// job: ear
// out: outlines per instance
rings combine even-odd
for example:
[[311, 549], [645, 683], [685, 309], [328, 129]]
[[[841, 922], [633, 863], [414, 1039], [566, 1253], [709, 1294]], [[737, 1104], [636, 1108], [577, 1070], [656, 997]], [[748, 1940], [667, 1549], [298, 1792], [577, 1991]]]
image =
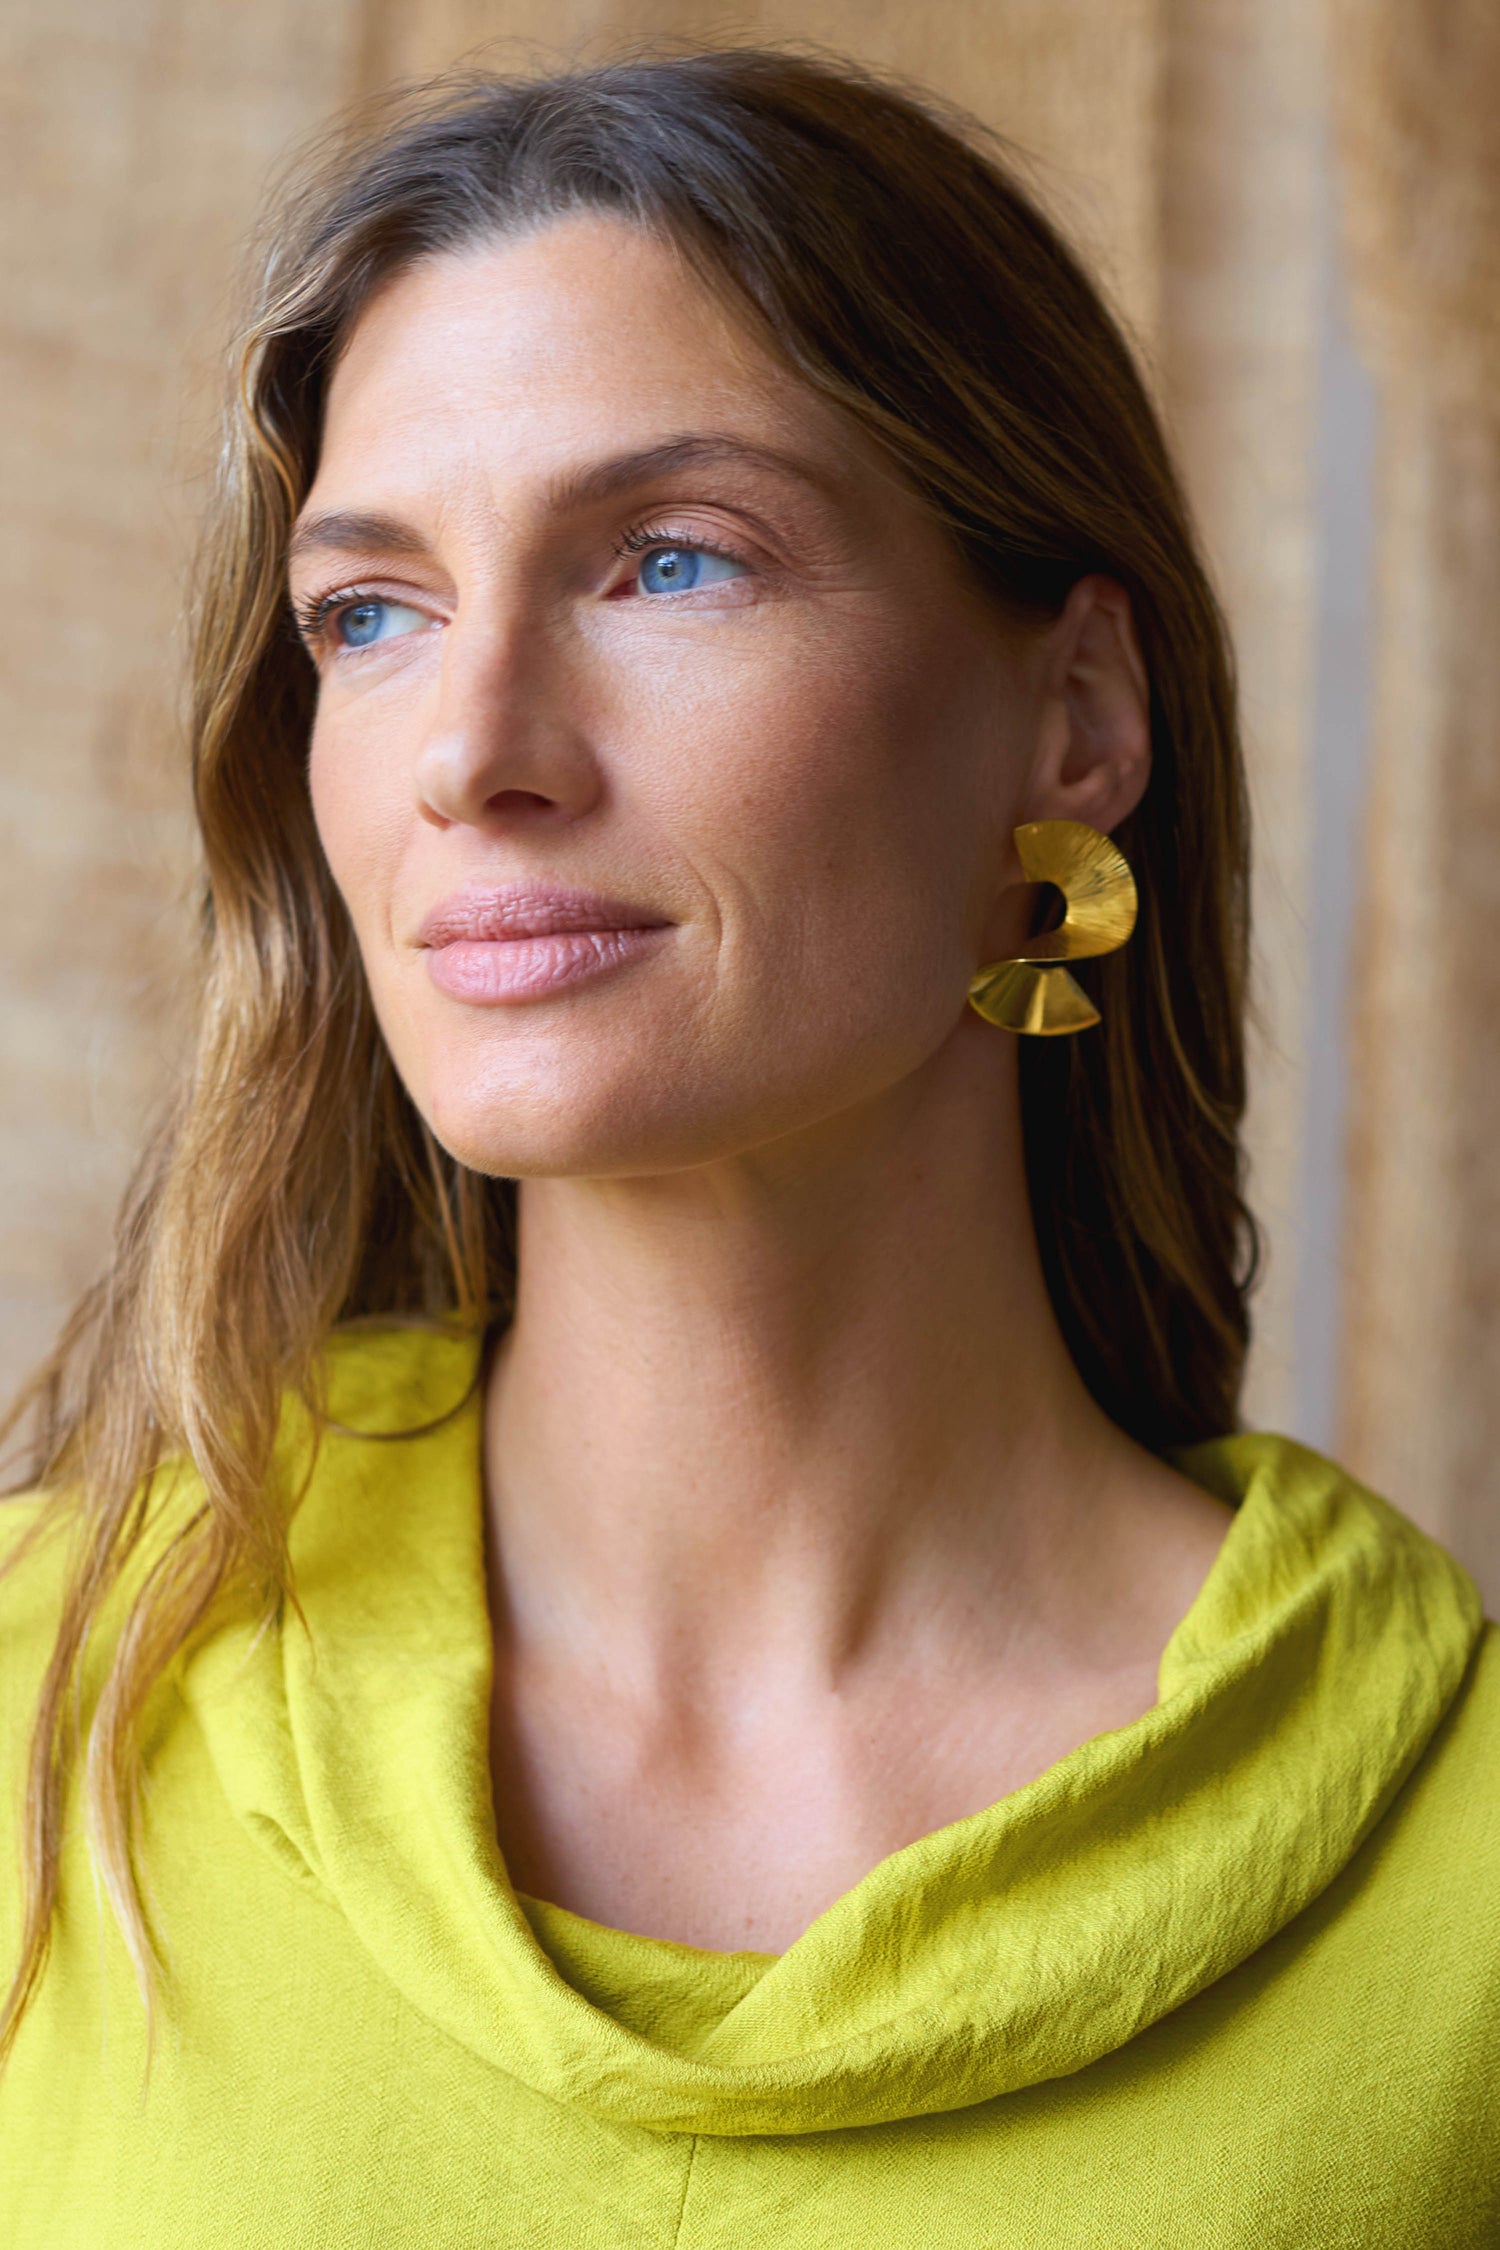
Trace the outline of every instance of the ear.
[[1042, 702], [1036, 752], [1020, 818], [1026, 820], [1073, 819], [1108, 833], [1137, 806], [1149, 780], [1151, 761], [1149, 681], [1136, 634], [1129, 596], [1118, 581], [1092, 573], [1075, 584], [1060, 615], [1044, 636]]

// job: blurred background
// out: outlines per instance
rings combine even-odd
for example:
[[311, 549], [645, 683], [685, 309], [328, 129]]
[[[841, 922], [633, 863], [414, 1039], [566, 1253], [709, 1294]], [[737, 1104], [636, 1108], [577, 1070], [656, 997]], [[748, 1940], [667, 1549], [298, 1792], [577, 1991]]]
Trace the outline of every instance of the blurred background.
[[1252, 1196], [1269, 1232], [1247, 1416], [1331, 1451], [1450, 1543], [1500, 1610], [1500, 621], [1500, 11], [1491, 0], [774, 0], [731, 10], [685, 0], [52, 0], [3, 0], [0, 115], [13, 178], [0, 221], [0, 487], [3, 491], [0, 784], [7, 840], [0, 923], [0, 1389], [10, 1391], [103, 1258], [120, 1184], [182, 1042], [194, 862], [177, 716], [181, 602], [206, 474], [238, 252], [267, 182], [295, 145], [354, 98], [465, 59], [534, 71], [659, 37], [815, 42], [932, 86], [1008, 136], [1031, 186], [1086, 254], [1135, 341], [1168, 421], [1237, 641], [1258, 833]]

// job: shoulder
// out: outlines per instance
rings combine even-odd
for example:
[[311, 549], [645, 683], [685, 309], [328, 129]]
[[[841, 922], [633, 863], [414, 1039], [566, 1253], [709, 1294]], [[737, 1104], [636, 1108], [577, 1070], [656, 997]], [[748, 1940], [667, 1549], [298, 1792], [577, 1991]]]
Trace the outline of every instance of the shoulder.
[[[1500, 1911], [1500, 1625], [1486, 1618], [1464, 1678], [1403, 1795], [1397, 1817], [1419, 1818], [1431, 1842], [1435, 1868], [1446, 1868], [1445, 1887], [1452, 1884], [1462, 1867], [1485, 1877], [1485, 1894]], [[1498, 1910], [1494, 1934], [1500, 1943], [1500, 1914]], [[1471, 1891], [1466, 1902], [1472, 1908], [1479, 1903]]]
[[[1471, 1576], [1439, 1541], [1328, 1458], [1283, 1436], [1249, 1432], [1181, 1450], [1174, 1463], [1236, 1511], [1223, 1553], [1163, 1658], [1163, 1692], [1240, 1673], [1255, 1688], [1249, 1711], [1265, 1739], [1284, 1749], [1278, 1801], [1300, 1788], [1318, 1834], [1343, 1840], [1331, 1856], [1353, 1867], [1386, 1869], [1378, 1891], [1399, 1918], [1408, 1912], [1429, 1929], [1458, 1890], [1481, 1891], [1500, 1908], [1500, 1639]], [[1490, 1918], [1500, 1947], [1500, 1912]]]
[[[307, 1386], [284, 1393], [276, 1449], [276, 1476], [285, 1494], [299, 1495], [326, 1472], [336, 1477], [349, 1441], [417, 1436], [445, 1422], [474, 1397], [480, 1366], [480, 1338], [451, 1324], [356, 1323], [332, 1332]], [[92, 1523], [87, 1496], [30, 1491], [0, 1497], [0, 1715], [33, 1700], [63, 1624], [69, 1588]], [[191, 1461], [170, 1457], [150, 1477], [138, 1541], [89, 1640], [101, 1658], [109, 1639], [108, 1618], [120, 1617], [151, 1567], [205, 1507], [206, 1487]]]
[[420, 1431], [464, 1406], [474, 1394], [482, 1364], [482, 1338], [473, 1328], [442, 1322], [371, 1321], [348, 1324], [334, 1331], [323, 1350], [313, 1389], [315, 1402], [333, 1434], [393, 1438]]
[[1302, 1924], [1314, 1952], [1326, 1954], [1328, 2007], [1339, 2006], [1378, 2036], [1388, 2053], [1403, 2053], [1402, 2074], [1419, 2080], [1429, 2113], [1490, 2114], [1500, 2057], [1500, 1629], [1486, 1621], [1456, 1693], [1418, 1760], [1348, 1868]]
[[6, 1873], [0, 1883], [0, 1929], [4, 1933], [7, 1967], [14, 1937], [8, 1912], [17, 1870], [31, 1739], [39, 1696], [58, 1637], [65, 1606], [72, 1547], [68, 1517], [41, 1493], [27, 1493], [0, 1498], [0, 1864]]
[[1473, 1653], [1484, 1623], [1481, 1596], [1471, 1576], [1442, 1543], [1396, 1506], [1323, 1454], [1289, 1437], [1267, 1432], [1243, 1432], [1180, 1449], [1169, 1456], [1175, 1467], [1229, 1505], [1236, 1513], [1235, 1544], [1242, 1557], [1255, 1556], [1255, 1569], [1241, 1571], [1241, 1585], [1261, 1597], [1274, 1586], [1284, 1602], [1314, 1601], [1357, 1657], [1378, 1636], [1418, 1667], [1435, 1664], [1452, 1692]]
[[[83, 1576], [92, 1531], [86, 1502], [73, 1491], [33, 1491], [0, 1498], [0, 1829], [16, 1811], [17, 1773], [24, 1773], [40, 1693], [75, 1604], [81, 1609], [87, 1600]], [[87, 1617], [75, 1675], [73, 1706], [85, 1730], [131, 1605], [148, 1573], [181, 1526], [202, 1508], [202, 1487], [189, 1469], [168, 1462], [150, 1482], [136, 1540], [115, 1577]]]
[[72, 1550], [73, 1513], [41, 1492], [25, 1492], [0, 1498], [0, 1730], [13, 1699], [27, 1681], [39, 1679], [59, 1626]]
[[1319, 1589], [1316, 1674], [1305, 1683], [1311, 1703], [1323, 1702], [1325, 1733], [1343, 1701], [1364, 1731], [1363, 1762], [1374, 1766], [1418, 1702], [1432, 1711], [1419, 1752], [1409, 1764], [1392, 1761], [1385, 1811], [1367, 1842], [1371, 1858], [1399, 1880], [1385, 1895], [1405, 1898], [1425, 1931], [1451, 1917], [1500, 1971], [1500, 1626], [1487, 1616], [1475, 1581], [1446, 1547], [1405, 1513], [1320, 1453], [1285, 1437], [1248, 1432], [1179, 1454], [1178, 1465], [1245, 1514], [1267, 1570], [1296, 1607]]

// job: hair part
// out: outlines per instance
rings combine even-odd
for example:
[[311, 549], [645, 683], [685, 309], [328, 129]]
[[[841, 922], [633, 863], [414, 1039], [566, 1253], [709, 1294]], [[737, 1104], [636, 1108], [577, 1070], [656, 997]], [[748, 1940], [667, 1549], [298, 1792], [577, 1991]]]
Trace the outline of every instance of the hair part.
[[[2, 1570], [69, 1521], [79, 1543], [38, 1705], [26, 1782], [22, 1956], [0, 2018], [2, 2062], [44, 1970], [55, 1904], [70, 1753], [63, 1723], [90, 1631], [111, 1597], [130, 1601], [88, 1732], [86, 1828], [154, 2030], [153, 1987], [162, 1970], [133, 1862], [144, 1706], [154, 1686], [227, 1603], [272, 1622], [297, 1606], [286, 1527], [308, 1478], [277, 1466], [282, 1395], [317, 1397], [320, 1348], [338, 1322], [374, 1314], [491, 1325], [514, 1299], [514, 1184], [469, 1173], [440, 1149], [398, 1080], [375, 1023], [353, 934], [318, 845], [305, 780], [316, 681], [289, 625], [284, 552], [315, 469], [329, 372], [371, 293], [412, 264], [574, 212], [612, 212], [673, 242], [791, 371], [882, 445], [998, 602], [1039, 619], [1055, 615], [1079, 576], [1103, 571], [1127, 589], [1151, 683], [1152, 780], [1118, 835], [1141, 892], [1137, 933], [1123, 951], [1077, 966], [1104, 1019], [1089, 1038], [1025, 1043], [1020, 1087], [1032, 1208], [1052, 1304], [1084, 1383], [1114, 1422], [1157, 1452], [1235, 1427], [1257, 1237], [1240, 1192], [1249, 832], [1227, 639], [1152, 406], [1119, 329], [1073, 256], [978, 131], [859, 71], [783, 52], [729, 49], [623, 62], [536, 82], [453, 77], [379, 105], [303, 170], [264, 237], [256, 304], [238, 345], [221, 470], [199, 571], [191, 711], [192, 780], [205, 860], [201, 1010], [192, 1070], [125, 1199], [112, 1260], [11, 1415], [35, 1418], [30, 1475], [44, 1503]], [[184, 1462], [196, 1502], [151, 1560], [142, 1538]]]

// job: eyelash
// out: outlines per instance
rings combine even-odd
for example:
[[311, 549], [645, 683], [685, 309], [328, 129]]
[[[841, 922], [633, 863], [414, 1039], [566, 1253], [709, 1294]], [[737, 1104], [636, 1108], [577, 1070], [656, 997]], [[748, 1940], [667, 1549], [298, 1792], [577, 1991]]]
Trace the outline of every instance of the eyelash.
[[[311, 646], [320, 646], [337, 611], [381, 598], [373, 589], [352, 584], [321, 596], [308, 597], [294, 604], [295, 625], [303, 640]], [[680, 537], [659, 525], [643, 524], [630, 527], [614, 544], [613, 551], [619, 560], [629, 560], [658, 547], [682, 546], [743, 565], [747, 559], [733, 548], [698, 537]]]
[[335, 612], [343, 608], [355, 606], [361, 601], [376, 598], [370, 590], [356, 586], [348, 586], [322, 596], [308, 597], [293, 604], [297, 631], [310, 646], [320, 643]]
[[628, 529], [614, 545], [614, 552], [619, 559], [628, 560], [656, 547], [682, 547], [748, 566], [746, 555], [734, 548], [694, 535], [680, 536], [659, 525], [642, 523]]

